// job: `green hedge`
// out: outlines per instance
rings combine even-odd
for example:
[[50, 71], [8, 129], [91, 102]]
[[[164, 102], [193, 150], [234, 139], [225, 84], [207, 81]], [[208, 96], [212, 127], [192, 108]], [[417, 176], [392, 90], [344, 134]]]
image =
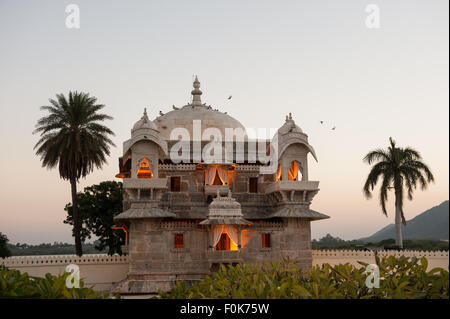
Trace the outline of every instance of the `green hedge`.
[[348, 263], [334, 266], [327, 264], [320, 266], [315, 266], [308, 272], [302, 272], [293, 262], [288, 259], [277, 262], [267, 263], [260, 267], [248, 265], [222, 267], [217, 273], [189, 287], [177, 281], [176, 287], [168, 292], [159, 292], [160, 297], [165, 298], [306, 298], [320, 299], [339, 298], [345, 299], [390, 298], [449, 298], [449, 271], [438, 267], [427, 272], [428, 263], [426, 258], [391, 257], [376, 259], [380, 272], [380, 288], [367, 288], [365, 282], [368, 274], [364, 274], [366, 264], [361, 262], [362, 267], [356, 267]]
[[85, 288], [82, 280], [80, 280], [80, 288], [66, 288], [66, 279], [69, 274], [68, 272], [58, 276], [54, 276], [48, 273], [44, 276], [46, 278], [32, 277], [26, 273], [22, 273], [17, 270], [9, 269], [4, 266], [0, 266], [0, 298], [38, 298], [61, 299], [88, 299], [109, 298], [109, 294], [101, 294], [96, 292], [91, 288]]

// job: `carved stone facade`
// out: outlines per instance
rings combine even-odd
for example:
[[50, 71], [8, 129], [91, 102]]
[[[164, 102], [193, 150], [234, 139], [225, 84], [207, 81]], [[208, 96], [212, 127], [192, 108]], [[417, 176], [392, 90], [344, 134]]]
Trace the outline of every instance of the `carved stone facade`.
[[[152, 122], [145, 113], [131, 130], [131, 138], [123, 143], [123, 155], [119, 160], [120, 172], [117, 177], [123, 178], [124, 200], [124, 212], [115, 217], [116, 225], [125, 227], [128, 233], [127, 250], [130, 264], [127, 279], [115, 287], [114, 292], [125, 293], [154, 293], [159, 289], [168, 290], [179, 280], [190, 282], [196, 281], [217, 270], [221, 264], [261, 263], [289, 256], [305, 269], [312, 266], [311, 233], [310, 222], [329, 217], [309, 209], [312, 200], [319, 190], [319, 181], [310, 181], [308, 177], [308, 152], [316, 159], [315, 151], [308, 142], [308, 137], [295, 123], [290, 114], [273, 139], [251, 146], [252, 141], [245, 136], [243, 140], [231, 142], [232, 150], [227, 153], [226, 142], [219, 142], [224, 160], [207, 161], [200, 150], [208, 146], [210, 136], [196, 132], [195, 121], [205, 125], [202, 129], [213, 129], [222, 134], [229, 128], [245, 132], [244, 127], [236, 120], [228, 115], [201, 103], [200, 83], [195, 79], [192, 102], [160, 116]], [[271, 152], [273, 160], [278, 163], [272, 171], [268, 170], [268, 166], [257, 159], [258, 149], [263, 147], [263, 153]], [[172, 133], [174, 129], [189, 135], [189, 140], [183, 144]], [[173, 156], [180, 153], [180, 145], [184, 146], [183, 162], [179, 163]]]

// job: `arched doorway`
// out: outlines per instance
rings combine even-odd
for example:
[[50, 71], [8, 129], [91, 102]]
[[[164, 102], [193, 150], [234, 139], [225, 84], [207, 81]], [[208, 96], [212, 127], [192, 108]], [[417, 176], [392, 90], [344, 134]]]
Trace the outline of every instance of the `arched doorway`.
[[237, 244], [233, 242], [228, 234], [229, 233], [223, 232], [225, 233], [222, 233], [220, 238], [218, 242], [215, 247], [215, 250], [238, 250]]
[[300, 181], [302, 180], [302, 176], [301, 163], [299, 163], [299, 162], [295, 160], [291, 162], [290, 167], [288, 173], [288, 180], [291, 181]]

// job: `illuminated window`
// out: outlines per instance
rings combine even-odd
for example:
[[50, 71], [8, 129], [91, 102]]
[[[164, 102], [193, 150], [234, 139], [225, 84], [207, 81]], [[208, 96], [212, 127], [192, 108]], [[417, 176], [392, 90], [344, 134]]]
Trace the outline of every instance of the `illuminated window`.
[[220, 238], [218, 242], [215, 247], [215, 250], [238, 250], [238, 248], [236, 244], [230, 239], [229, 235], [225, 232], [226, 233], [222, 233]]
[[228, 175], [228, 170], [227, 166], [215, 165], [208, 165], [207, 169], [205, 171], [205, 185], [227, 185]]
[[288, 180], [291, 181], [297, 181], [301, 180], [302, 174], [301, 176], [300, 167], [297, 162], [298, 161], [292, 161], [290, 167], [288, 174]]
[[280, 181], [282, 178], [282, 167], [280, 163], [278, 166], [278, 169], [276, 175], [276, 181]]
[[221, 179], [219, 175], [218, 171], [217, 169], [214, 180], [212, 184], [213, 185], [222, 185], [224, 184]]
[[174, 248], [182, 248], [184, 247], [183, 234], [181, 233], [177, 234], [175, 234], [174, 237]]
[[181, 190], [181, 178], [178, 176], [174, 176], [170, 178], [170, 184], [171, 192], [180, 192]]
[[153, 176], [153, 174], [149, 166], [149, 161], [144, 157], [141, 161], [140, 166], [137, 172], [137, 177], [140, 178], [152, 178]]
[[270, 233], [263, 233], [262, 236], [262, 248], [270, 248], [271, 246]]
[[252, 193], [257, 193], [258, 191], [258, 178], [256, 177], [250, 177], [249, 180], [249, 192]]

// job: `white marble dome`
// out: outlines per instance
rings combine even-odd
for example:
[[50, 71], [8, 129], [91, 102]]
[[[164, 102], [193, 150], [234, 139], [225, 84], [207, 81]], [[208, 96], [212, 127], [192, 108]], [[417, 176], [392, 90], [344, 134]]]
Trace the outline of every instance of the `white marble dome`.
[[140, 120], [135, 123], [132, 129], [132, 132], [141, 129], [150, 129], [155, 130], [157, 131], [158, 129], [154, 122], [150, 121], [148, 117], [145, 108], [144, 113]]
[[153, 121], [156, 125], [162, 140], [169, 140], [172, 130], [176, 128], [185, 128], [189, 133], [191, 139], [194, 139], [193, 132], [193, 120], [201, 120], [201, 133], [207, 128], [216, 128], [220, 130], [223, 140], [225, 137], [225, 129], [230, 128], [234, 129], [238, 128], [242, 129], [245, 135], [245, 128], [239, 121], [227, 114], [218, 110], [213, 109], [211, 106], [201, 103], [200, 97], [202, 93], [199, 89], [200, 83], [196, 77], [194, 84], [194, 90], [191, 92], [193, 97], [192, 103], [179, 108], [175, 108], [171, 111], [158, 117]]
[[166, 114], [161, 116], [154, 120], [160, 133], [160, 139], [169, 140], [172, 129], [181, 127], [187, 129], [191, 137], [194, 138], [193, 133], [193, 120], [201, 120], [201, 128], [202, 132], [207, 128], [218, 128], [221, 132], [223, 137], [225, 137], [225, 128], [241, 128], [245, 133], [245, 128], [239, 121], [224, 113], [203, 107], [192, 107], [191, 105], [187, 105], [177, 110], [170, 111]]

